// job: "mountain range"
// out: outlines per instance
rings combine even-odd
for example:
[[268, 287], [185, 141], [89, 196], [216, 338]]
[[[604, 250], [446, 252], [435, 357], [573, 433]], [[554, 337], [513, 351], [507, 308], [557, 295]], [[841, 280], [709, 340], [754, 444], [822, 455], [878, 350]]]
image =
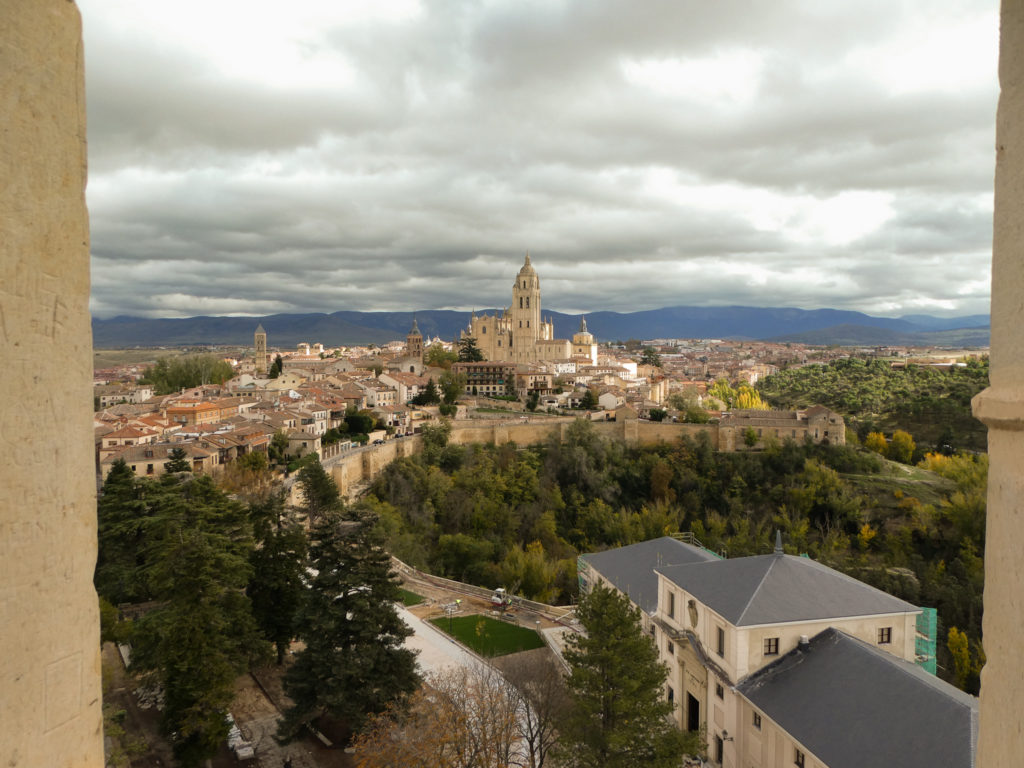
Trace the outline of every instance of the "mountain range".
[[[853, 311], [826, 309], [679, 306], [628, 313], [601, 312], [585, 315], [588, 329], [598, 341], [664, 338], [709, 338], [784, 341], [813, 344], [872, 345], [985, 346], [989, 343], [989, 315], [975, 315], [947, 318], [916, 314], [896, 318], [876, 317]], [[142, 318], [122, 316], [92, 320], [94, 347], [103, 348], [197, 345], [251, 346], [255, 327], [261, 324], [267, 332], [269, 347], [291, 347], [301, 342], [320, 343], [329, 346], [381, 343], [406, 337], [414, 317], [425, 338], [453, 339], [468, 325], [469, 313], [461, 311], [430, 310], [414, 312], [369, 312], [341, 311], [332, 313], [282, 314], [259, 317]], [[580, 316], [553, 312], [543, 313], [554, 322], [556, 338], [570, 338], [580, 327]], [[500, 310], [481, 310], [478, 314], [493, 313]]]

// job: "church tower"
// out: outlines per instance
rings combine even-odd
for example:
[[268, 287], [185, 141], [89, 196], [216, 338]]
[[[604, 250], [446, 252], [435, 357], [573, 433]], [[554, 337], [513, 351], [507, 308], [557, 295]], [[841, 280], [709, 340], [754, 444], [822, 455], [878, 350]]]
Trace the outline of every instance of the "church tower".
[[528, 252], [524, 264], [517, 275], [513, 290], [513, 302], [510, 308], [512, 361], [517, 362], [526, 362], [536, 359], [535, 344], [542, 337], [540, 285], [538, 276], [531, 264]]
[[261, 324], [257, 327], [254, 336], [254, 348], [255, 370], [257, 374], [267, 374], [267, 335]]
[[412, 327], [407, 337], [407, 349], [406, 353], [407, 357], [415, 358], [422, 363], [424, 348], [423, 338], [420, 332], [414, 315]]

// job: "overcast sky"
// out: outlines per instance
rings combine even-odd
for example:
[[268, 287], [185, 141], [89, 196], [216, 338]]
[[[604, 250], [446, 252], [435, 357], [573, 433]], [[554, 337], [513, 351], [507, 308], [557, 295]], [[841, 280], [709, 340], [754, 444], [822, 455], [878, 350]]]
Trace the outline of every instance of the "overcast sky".
[[421, 0], [80, 0], [85, 38], [94, 314], [174, 317], [349, 310], [467, 309], [509, 304], [514, 276], [528, 250], [540, 276], [545, 308], [572, 312], [721, 304], [850, 308], [878, 315], [987, 313], [989, 302], [999, 3], [970, 0], [664, 0]]

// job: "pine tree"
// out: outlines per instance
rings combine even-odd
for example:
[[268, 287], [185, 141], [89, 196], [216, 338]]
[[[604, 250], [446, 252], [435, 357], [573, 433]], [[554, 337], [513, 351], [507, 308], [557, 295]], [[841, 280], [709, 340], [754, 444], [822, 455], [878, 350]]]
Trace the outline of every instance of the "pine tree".
[[165, 473], [191, 472], [192, 468], [188, 458], [188, 455], [184, 448], [179, 446], [172, 449], [169, 454], [169, 460], [165, 465]]
[[478, 362], [484, 360], [483, 352], [478, 348], [476, 339], [473, 337], [465, 337], [459, 340], [458, 345], [459, 349], [458, 354], [458, 360], [461, 362]]
[[350, 520], [334, 509], [319, 518], [311, 531], [309, 567], [312, 576], [298, 615], [298, 635], [305, 645], [284, 677], [285, 691], [295, 704], [286, 713], [279, 732], [283, 738], [292, 738], [302, 726], [324, 715], [343, 720], [353, 731], [358, 731], [368, 715], [379, 713], [416, 690], [420, 683], [414, 652], [403, 647], [404, 640], [413, 632], [400, 618], [395, 607], [400, 595], [374, 514], [365, 509], [357, 509]]
[[98, 555], [94, 581], [98, 594], [113, 604], [146, 599], [148, 595], [143, 567], [144, 561], [144, 522], [148, 514], [146, 505], [141, 496], [136, 476], [123, 459], [116, 459], [104, 483], [97, 505], [98, 521]]
[[244, 589], [250, 576], [249, 557], [253, 542], [244, 508], [221, 492], [207, 475], [199, 478], [165, 475], [159, 483], [147, 483], [147, 547], [149, 585], [157, 605], [138, 621], [134, 636], [133, 665], [159, 683], [165, 695], [161, 726], [170, 739], [178, 762], [184, 766], [196, 766], [215, 753], [228, 734], [224, 714], [232, 700], [234, 679], [265, 647], [259, 636]]
[[559, 751], [563, 764], [572, 768], [630, 768], [641, 765], [647, 768], [674, 767], [680, 765], [684, 736], [671, 721], [672, 704], [665, 699], [663, 689], [668, 670], [658, 661], [656, 649], [641, 630], [639, 611], [621, 594], [599, 584], [578, 604], [577, 615], [586, 632], [568, 639], [565, 657], [571, 669], [568, 685], [572, 706], [562, 725]]
[[297, 482], [301, 490], [304, 502], [303, 508], [311, 524], [315, 523], [319, 518], [331, 512], [340, 510], [343, 506], [338, 487], [334, 480], [324, 469], [318, 459], [314, 454], [299, 472]]
[[307, 542], [304, 528], [285, 507], [285, 492], [278, 492], [250, 506], [250, 512], [257, 546], [249, 557], [254, 571], [246, 592], [251, 600], [254, 617], [265, 635], [276, 647], [278, 665], [283, 663], [285, 653], [296, 632], [295, 616], [304, 590], [305, 561]]

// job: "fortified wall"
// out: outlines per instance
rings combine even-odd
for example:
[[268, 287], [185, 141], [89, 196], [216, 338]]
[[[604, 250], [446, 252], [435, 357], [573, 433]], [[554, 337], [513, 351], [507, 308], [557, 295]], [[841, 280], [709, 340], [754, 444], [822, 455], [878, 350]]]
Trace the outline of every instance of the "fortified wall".
[[[677, 442], [684, 434], [695, 440], [702, 433], [708, 435], [712, 448], [717, 451], [746, 450], [743, 433], [746, 425], [695, 424], [656, 422], [633, 419], [625, 420], [592, 422], [595, 432], [602, 438], [621, 441], [631, 446], [646, 446]], [[450, 443], [457, 445], [478, 443], [500, 445], [512, 442], [519, 446], [534, 445], [547, 442], [555, 431], [562, 442], [575, 418], [568, 417], [543, 421], [511, 422], [506, 420], [453, 422]], [[330, 471], [342, 494], [349, 496], [368, 483], [394, 459], [422, 451], [422, 438], [418, 435], [363, 448], [324, 461], [324, 468]], [[761, 428], [765, 431], [753, 448], [763, 447], [763, 441], [769, 437], [781, 439], [792, 436], [789, 430]]]

